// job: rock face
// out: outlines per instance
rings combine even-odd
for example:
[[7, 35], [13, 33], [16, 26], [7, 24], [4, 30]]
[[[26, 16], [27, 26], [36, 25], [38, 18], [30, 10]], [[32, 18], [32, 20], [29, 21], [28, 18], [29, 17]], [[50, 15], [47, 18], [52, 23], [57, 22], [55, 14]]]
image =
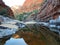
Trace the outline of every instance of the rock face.
[[2, 0], [0, 0], [0, 15], [6, 15], [6, 14], [11, 17], [14, 16], [14, 15], [11, 9], [7, 6], [6, 6]]
[[24, 11], [28, 12], [38, 9], [39, 11], [40, 7], [40, 6], [43, 1], [44, 0], [26, 0], [23, 5], [24, 8], [25, 6]]
[[26, 0], [21, 8], [21, 6], [18, 6], [19, 8], [15, 10], [15, 8], [14, 10], [12, 6], [13, 13], [14, 12], [18, 12], [16, 13], [20, 12], [18, 13], [26, 12], [30, 12], [37, 9], [38, 11], [40, 8], [40, 6], [43, 1], [44, 0]]
[[34, 5], [39, 4], [43, 2], [43, 0], [26, 0], [24, 4], [23, 5], [23, 6], [28, 7], [33, 6], [31, 5], [36, 6]]
[[42, 6], [40, 10], [40, 11], [37, 16], [37, 20], [44, 21], [49, 21], [51, 19], [56, 19], [60, 14], [60, 0], [47, 0]]
[[24, 11], [26, 12], [30, 12], [34, 10], [39, 10], [40, 8], [40, 6], [43, 1], [44, 0], [31, 0], [33, 1], [29, 0], [26, 0], [23, 6], [24, 7], [25, 7]]
[[[25, 12], [26, 13], [32, 12], [35, 10], [39, 10], [41, 7], [40, 8], [41, 4], [45, 1], [43, 0], [26, 0], [21, 8], [21, 6], [18, 6], [18, 9], [15, 9], [13, 6], [12, 8], [13, 12], [14, 12], [16, 18], [17, 13], [18, 14], [20, 14]], [[27, 19], [25, 20], [32, 20], [31, 16], [29, 15]], [[33, 16], [35, 19], [34, 15]], [[33, 14], [34, 14], [35, 13], [33, 13]]]

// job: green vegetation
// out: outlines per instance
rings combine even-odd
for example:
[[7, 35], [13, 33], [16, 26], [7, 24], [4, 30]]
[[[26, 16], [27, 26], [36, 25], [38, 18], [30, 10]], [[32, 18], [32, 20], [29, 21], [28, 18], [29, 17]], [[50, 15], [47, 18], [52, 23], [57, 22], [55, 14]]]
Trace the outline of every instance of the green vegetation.
[[6, 8], [4, 8], [0, 11], [0, 15], [7, 16], [8, 16], [8, 12]]
[[33, 10], [33, 14], [34, 12], [35, 14], [38, 13], [38, 10]]
[[16, 19], [20, 20], [21, 21], [25, 20], [29, 15], [36, 14], [38, 13], [38, 10], [34, 10], [31, 12], [26, 12], [28, 13], [23, 12], [22, 14], [18, 14], [16, 15]]

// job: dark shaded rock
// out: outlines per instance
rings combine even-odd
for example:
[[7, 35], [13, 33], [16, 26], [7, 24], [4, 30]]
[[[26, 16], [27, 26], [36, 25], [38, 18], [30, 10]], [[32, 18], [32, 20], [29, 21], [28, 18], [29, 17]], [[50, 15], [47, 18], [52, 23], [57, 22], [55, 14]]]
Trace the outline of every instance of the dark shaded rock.
[[42, 4], [40, 11], [37, 16], [37, 20], [44, 21], [49, 21], [50, 19], [54, 19], [58, 18], [58, 17], [60, 14], [60, 0], [46, 0], [44, 4]]
[[11, 9], [9, 8], [11, 7], [6, 6], [2, 0], [0, 0], [0, 15], [9, 16], [10, 17], [14, 17], [14, 15]]

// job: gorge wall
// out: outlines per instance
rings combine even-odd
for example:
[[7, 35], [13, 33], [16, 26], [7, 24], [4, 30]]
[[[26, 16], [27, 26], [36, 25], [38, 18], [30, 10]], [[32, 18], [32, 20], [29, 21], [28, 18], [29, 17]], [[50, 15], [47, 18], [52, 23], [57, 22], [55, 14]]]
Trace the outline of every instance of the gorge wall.
[[9, 8], [11, 7], [6, 6], [2, 0], [0, 0], [0, 15], [8, 15], [9, 17], [13, 17], [14, 15], [11, 9]]
[[51, 19], [56, 19], [60, 14], [60, 0], [46, 0], [46, 2], [42, 5], [40, 10], [38, 14], [37, 13], [37, 17], [36, 20], [43, 21], [49, 21]]

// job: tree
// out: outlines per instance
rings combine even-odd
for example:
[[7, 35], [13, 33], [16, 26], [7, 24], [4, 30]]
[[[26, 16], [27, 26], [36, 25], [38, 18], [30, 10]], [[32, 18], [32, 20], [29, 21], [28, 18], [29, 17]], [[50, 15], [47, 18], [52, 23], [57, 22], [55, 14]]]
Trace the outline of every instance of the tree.
[[7, 11], [8, 13], [7, 9], [4, 9], [4, 8], [0, 11], [0, 15], [7, 16], [8, 16], [8, 14]]

